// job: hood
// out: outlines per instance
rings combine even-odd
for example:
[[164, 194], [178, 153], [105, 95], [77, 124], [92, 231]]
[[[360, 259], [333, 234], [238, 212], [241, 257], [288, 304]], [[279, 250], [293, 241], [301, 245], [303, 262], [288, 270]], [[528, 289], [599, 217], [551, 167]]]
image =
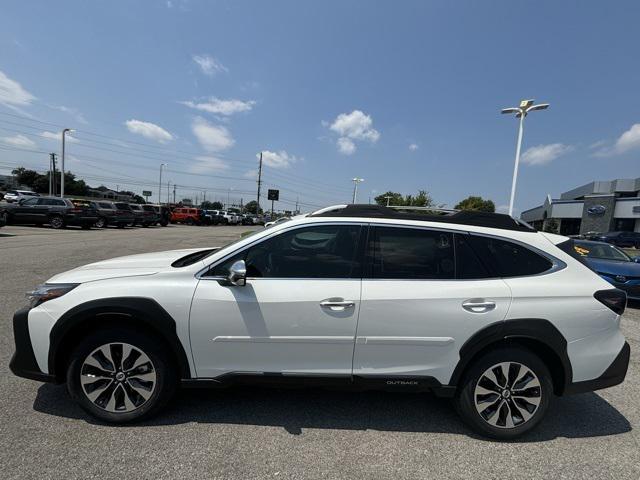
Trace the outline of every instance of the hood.
[[614, 261], [610, 260], [587, 258], [589, 257], [583, 257], [590, 267], [596, 271], [602, 273], [608, 273], [614, 275], [623, 275], [629, 277], [640, 277], [640, 264], [633, 262]]
[[48, 280], [47, 283], [81, 283], [112, 278], [151, 275], [171, 267], [173, 262], [187, 255], [201, 251], [206, 248], [193, 248], [124, 256], [88, 264], [56, 275]]

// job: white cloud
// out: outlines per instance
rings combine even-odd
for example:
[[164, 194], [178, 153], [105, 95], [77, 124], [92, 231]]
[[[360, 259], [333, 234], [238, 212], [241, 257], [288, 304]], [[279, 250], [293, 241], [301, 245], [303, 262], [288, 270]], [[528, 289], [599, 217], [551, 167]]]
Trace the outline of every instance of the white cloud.
[[207, 156], [200, 156], [196, 157], [197, 163], [196, 163], [190, 167], [190, 171], [194, 173], [221, 172], [229, 169], [229, 165], [223, 160], [213, 156], [205, 155]]
[[[57, 132], [45, 131], [41, 133], [41, 137], [50, 140], [61, 142], [61, 132], [55, 133]], [[70, 143], [77, 143], [80, 141], [69, 134], [67, 132], [65, 142]]]
[[500, 205], [496, 207], [496, 212], [501, 213], [507, 213], [509, 209], [509, 206], [507, 205]]
[[337, 142], [339, 152], [346, 155], [350, 155], [354, 153], [356, 149], [355, 143], [351, 139], [344, 137], [340, 137]]
[[246, 178], [253, 179], [257, 180], [258, 175], [258, 171], [255, 169], [251, 169], [253, 170], [249, 170], [242, 175]]
[[563, 143], [553, 143], [555, 144], [540, 145], [532, 147], [526, 150], [522, 156], [522, 162], [531, 165], [544, 165], [549, 163], [563, 155], [573, 150], [572, 146], [561, 144]]
[[192, 131], [203, 148], [209, 152], [218, 152], [226, 150], [232, 147], [236, 143], [229, 131], [226, 127], [212, 124], [203, 118], [201, 117], [196, 117], [192, 124]]
[[419, 149], [419, 146], [415, 143], [411, 143], [408, 147], [409, 150], [411, 151], [415, 151]]
[[640, 149], [640, 124], [633, 124], [631, 128], [622, 134], [617, 140], [614, 145], [614, 151], [619, 154], [627, 152], [633, 150]]
[[193, 61], [199, 66], [202, 72], [206, 75], [210, 76], [214, 76], [221, 72], [228, 72], [228, 70], [225, 66], [212, 56], [206, 54], [198, 55], [194, 54], [192, 57]]
[[343, 113], [337, 116], [333, 122], [329, 127], [333, 132], [337, 133], [340, 137], [337, 142], [338, 148], [341, 153], [349, 155], [355, 152], [356, 148], [355, 141], [367, 141], [371, 143], [377, 142], [380, 136], [379, 132], [373, 128], [373, 121], [371, 117], [359, 110], [355, 110], [350, 113]]
[[247, 101], [244, 101], [236, 99], [227, 99], [225, 100], [214, 97], [210, 97], [209, 99], [201, 102], [186, 101], [180, 102], [182, 104], [194, 109], [204, 111], [210, 113], [224, 115], [231, 115], [252, 110], [252, 109], [256, 102], [251, 100]]
[[24, 135], [19, 134], [19, 135], [3, 137], [0, 138], [0, 142], [9, 145], [16, 147], [23, 148], [33, 148], [38, 147], [36, 143]]
[[71, 116], [78, 122], [84, 124], [88, 124], [88, 122], [83, 115], [78, 109], [61, 105], [49, 105], [50, 108], [60, 111], [67, 114]]
[[155, 124], [138, 120], [132, 119], [125, 122], [125, 124], [131, 133], [142, 135], [142, 136], [160, 143], [164, 143], [173, 140], [173, 135], [161, 127]]
[[[295, 156], [290, 154], [283, 150], [282, 150], [278, 152], [264, 151], [262, 152], [263, 158], [263, 164], [272, 168], [287, 168], [300, 159]], [[260, 153], [256, 155], [259, 157]]]
[[35, 98], [32, 94], [27, 91], [17, 82], [8, 77], [0, 70], [0, 104], [13, 109], [31, 105]]

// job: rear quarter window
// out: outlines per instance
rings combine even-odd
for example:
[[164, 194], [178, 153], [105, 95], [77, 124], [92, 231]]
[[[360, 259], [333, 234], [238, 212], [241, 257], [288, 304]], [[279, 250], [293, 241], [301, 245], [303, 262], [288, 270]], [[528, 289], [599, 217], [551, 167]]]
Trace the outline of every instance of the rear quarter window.
[[553, 264], [550, 260], [528, 248], [523, 245], [509, 241], [491, 237], [487, 237], [476, 235], [470, 235], [469, 238], [475, 251], [486, 266], [494, 272], [498, 277], [509, 277], [528, 276], [543, 273], [551, 269]]

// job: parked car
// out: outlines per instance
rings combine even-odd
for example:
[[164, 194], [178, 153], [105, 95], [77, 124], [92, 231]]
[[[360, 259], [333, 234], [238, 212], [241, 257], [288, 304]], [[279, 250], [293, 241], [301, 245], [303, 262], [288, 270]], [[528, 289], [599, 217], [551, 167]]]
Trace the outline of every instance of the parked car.
[[75, 206], [92, 208], [95, 210], [98, 217], [95, 223], [96, 228], [104, 228], [110, 225], [117, 226], [118, 228], [122, 228], [131, 223], [133, 217], [130, 211], [117, 209], [113, 202], [107, 201], [91, 201], [79, 199], [72, 199], [72, 201]]
[[4, 196], [4, 200], [9, 203], [17, 202], [22, 199], [36, 197], [41, 196], [37, 193], [32, 191], [24, 190], [9, 190]]
[[0, 228], [5, 226], [7, 223], [7, 213], [1, 209], [0, 210]]
[[640, 249], [640, 232], [622, 231], [616, 231], [591, 235], [587, 238], [590, 240], [605, 242], [624, 248], [633, 247]]
[[[444, 215], [404, 214], [382, 206], [339, 205], [260, 230], [224, 247], [157, 252], [106, 260], [58, 274], [29, 293], [30, 305], [16, 312], [13, 322], [16, 351], [9, 365], [14, 374], [39, 381], [66, 382], [72, 398], [91, 415], [105, 422], [126, 423], [157, 414], [179, 387], [222, 387], [240, 382], [317, 384], [356, 388], [425, 391], [452, 398], [463, 419], [482, 435], [508, 440], [528, 432], [542, 421], [553, 397], [606, 388], [624, 381], [631, 351], [620, 330], [620, 317], [625, 310], [626, 296], [578, 260], [572, 239], [538, 231], [506, 215], [467, 211]], [[601, 421], [596, 414], [580, 421]]]
[[142, 207], [143, 213], [142, 222], [142, 226], [147, 227], [157, 225], [160, 223], [161, 217], [154, 206], [149, 204], [143, 204]]
[[574, 242], [574, 247], [576, 251], [594, 271], [607, 281], [617, 288], [625, 291], [629, 299], [640, 300], [640, 256], [631, 257], [615, 246], [604, 242], [600, 242], [581, 240]]
[[83, 228], [88, 229], [93, 226], [98, 218], [96, 211], [92, 207], [74, 205], [71, 200], [58, 197], [31, 197], [23, 198], [16, 203], [8, 204], [0, 207], [0, 211], [5, 214], [7, 223], [12, 224], [47, 224], [56, 229], [64, 228], [66, 226], [80, 226]]
[[132, 204], [130, 203], [128, 204], [134, 216], [134, 220], [132, 226], [143, 226], [144, 222], [144, 211], [141, 204]]
[[258, 223], [257, 221], [257, 217], [255, 215], [251, 214], [243, 214], [241, 217], [241, 224], [244, 225], [254, 225]]
[[224, 225], [237, 225], [240, 220], [238, 216], [234, 213], [223, 210], [211, 210], [212, 213], [220, 217], [221, 221], [220, 223]]
[[159, 224], [164, 227], [168, 226], [170, 220], [171, 214], [171, 210], [168, 206], [162, 205], [154, 205], [154, 208], [159, 217]]
[[222, 221], [223, 217], [216, 212], [218, 211], [212, 210], [202, 210], [202, 219], [204, 224], [209, 225], [217, 225], [223, 222]]
[[272, 221], [267, 221], [264, 225], [265, 228], [270, 227], [276, 224], [284, 222], [291, 220], [291, 218], [289, 217], [281, 217], [277, 219]]
[[171, 223], [183, 223], [189, 225], [202, 225], [202, 211], [199, 209], [191, 207], [178, 207], [173, 210], [171, 214]]
[[135, 226], [137, 222], [139, 214], [137, 216], [130, 204], [125, 202], [114, 202], [114, 205], [118, 211], [122, 212], [121, 215], [128, 216], [130, 222], [124, 225], [127, 226]]

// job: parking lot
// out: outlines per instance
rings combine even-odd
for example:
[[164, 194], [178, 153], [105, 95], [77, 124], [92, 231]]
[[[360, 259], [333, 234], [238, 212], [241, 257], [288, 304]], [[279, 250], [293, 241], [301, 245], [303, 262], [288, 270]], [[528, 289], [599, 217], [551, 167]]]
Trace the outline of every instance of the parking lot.
[[94, 261], [122, 255], [197, 246], [219, 246], [256, 227], [192, 227], [172, 225], [166, 228], [141, 229], [71, 230], [10, 226], [0, 229], [1, 298], [0, 309], [0, 462], [3, 478], [243, 478], [329, 478], [342, 479], [365, 478], [587, 478], [640, 479], [640, 308], [629, 308], [623, 319], [623, 330], [632, 348], [630, 369], [624, 384], [610, 389], [556, 400], [542, 425], [530, 435], [514, 443], [499, 443], [478, 437], [461, 423], [448, 401], [428, 395], [372, 392], [359, 393], [313, 390], [236, 389], [221, 391], [190, 390], [181, 392], [171, 406], [158, 417], [134, 426], [116, 427], [97, 424], [69, 399], [64, 386], [45, 385], [13, 376], [7, 367], [14, 348], [11, 320], [14, 311], [25, 303], [24, 292], [56, 273]]

